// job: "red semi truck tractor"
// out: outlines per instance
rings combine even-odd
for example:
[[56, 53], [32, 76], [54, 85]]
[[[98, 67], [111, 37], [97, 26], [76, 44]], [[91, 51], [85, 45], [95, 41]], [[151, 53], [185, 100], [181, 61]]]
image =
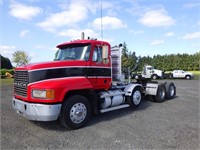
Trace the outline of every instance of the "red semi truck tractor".
[[[160, 83], [141, 78], [134, 82], [128, 84], [124, 84], [121, 82], [121, 45], [117, 46], [111, 48], [110, 43], [103, 41], [99, 41], [95, 39], [84, 39], [84, 34], [80, 40], [76, 40], [64, 43], [57, 46], [59, 50], [56, 59], [51, 62], [36, 63], [16, 68], [14, 76], [14, 94], [12, 102], [13, 108], [21, 115], [29, 120], [36, 121], [51, 121], [59, 119], [63, 126], [70, 129], [75, 129], [83, 127], [89, 120], [91, 115], [94, 114], [103, 113], [128, 107], [134, 108], [138, 106], [143, 98], [145, 96], [157, 102], [162, 102], [166, 99], [171, 99], [175, 97], [176, 93], [176, 88], [173, 82]], [[120, 81], [119, 85], [117, 81]]]

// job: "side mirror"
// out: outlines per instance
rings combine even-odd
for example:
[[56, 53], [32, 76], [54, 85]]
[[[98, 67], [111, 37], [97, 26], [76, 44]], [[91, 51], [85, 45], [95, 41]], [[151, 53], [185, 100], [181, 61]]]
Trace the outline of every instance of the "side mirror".
[[103, 62], [104, 64], [108, 64], [109, 62], [109, 49], [107, 45], [103, 45], [102, 50], [102, 56]]
[[109, 55], [108, 57], [108, 46], [107, 45], [103, 45], [102, 54], [102, 58], [104, 59], [108, 59]]

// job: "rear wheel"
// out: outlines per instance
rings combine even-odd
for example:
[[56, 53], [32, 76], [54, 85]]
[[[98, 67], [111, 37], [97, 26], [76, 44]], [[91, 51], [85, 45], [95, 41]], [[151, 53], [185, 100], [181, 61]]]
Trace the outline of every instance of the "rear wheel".
[[138, 107], [140, 104], [142, 100], [142, 91], [140, 87], [138, 87], [134, 88], [134, 90], [132, 91], [132, 95], [129, 97], [128, 98], [129, 103], [132, 108]]
[[189, 75], [188, 74], [185, 78], [189, 80], [191, 79], [191, 76]]
[[159, 84], [158, 87], [156, 96], [154, 96], [154, 98], [155, 102], [164, 102], [165, 101], [165, 97], [166, 93], [165, 87], [163, 83]]
[[176, 93], [176, 88], [173, 82], [168, 82], [165, 84], [166, 94], [166, 98], [169, 99], [173, 99], [175, 97]]
[[83, 96], [79, 95], [75, 95], [68, 98], [67, 98], [62, 107], [61, 113], [59, 118], [62, 125], [67, 128], [72, 129], [77, 129], [83, 127], [88, 121], [91, 115], [91, 109], [89, 101]]

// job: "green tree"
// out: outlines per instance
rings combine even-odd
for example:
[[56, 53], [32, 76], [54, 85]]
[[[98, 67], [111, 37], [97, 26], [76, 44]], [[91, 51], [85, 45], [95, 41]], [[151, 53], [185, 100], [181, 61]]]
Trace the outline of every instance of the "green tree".
[[22, 51], [18, 50], [20, 51], [15, 51], [13, 54], [13, 62], [16, 63], [16, 66], [22, 66], [28, 64], [30, 62], [31, 58], [25, 51]]
[[127, 45], [124, 41], [122, 49], [122, 71], [123, 73], [127, 73], [129, 67], [131, 71], [136, 64], [137, 64], [138, 67], [138, 71], [142, 71], [143, 66], [149, 64], [147, 65], [151, 65], [158, 69], [165, 71], [170, 71], [178, 69], [183, 70], [200, 70], [200, 52], [198, 52], [194, 54], [186, 54], [188, 53], [181, 54], [177, 53], [179, 54], [161, 55], [154, 55], [153, 57], [147, 56], [142, 56], [144, 57], [139, 56], [137, 57], [135, 53], [135, 52], [128, 51]]
[[1, 68], [4, 69], [2, 68], [7, 69], [12, 69], [13, 67], [9, 59], [1, 55]]
[[142, 71], [143, 69], [144, 65], [152, 65], [153, 60], [152, 57], [148, 56], [147, 57], [145, 56], [143, 57], [139, 57], [138, 62], [138, 67], [139, 69], [137, 70]]
[[129, 64], [128, 57], [128, 50], [127, 45], [124, 41], [122, 51], [122, 72], [125, 73], [127, 72]]
[[191, 64], [192, 68], [191, 66], [192, 70], [200, 70], [200, 52], [196, 52], [198, 53], [193, 54], [190, 59]]
[[186, 70], [199, 70], [200, 64], [200, 52], [198, 52], [194, 54], [189, 54], [191, 55], [184, 53], [185, 54], [180, 54], [162, 55], [155, 55], [152, 57], [145, 57], [147, 56], [142, 57], [138, 57], [138, 59], [139, 69], [141, 70], [144, 65], [147, 64], [151, 65], [158, 69], [168, 71], [177, 70], [175, 69]]
[[55, 59], [56, 59], [59, 51], [58, 49], [55, 54]]
[[129, 52], [128, 56], [128, 60], [129, 64], [128, 67], [130, 68], [131, 72], [135, 66], [137, 62], [137, 58], [138, 59], [135, 53], [136, 52]]

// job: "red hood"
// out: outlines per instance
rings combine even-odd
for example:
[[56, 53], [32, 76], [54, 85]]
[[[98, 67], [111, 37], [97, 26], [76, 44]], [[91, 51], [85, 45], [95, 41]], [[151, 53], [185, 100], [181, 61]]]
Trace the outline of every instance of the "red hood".
[[15, 70], [35, 70], [39, 69], [52, 68], [61, 68], [69, 66], [87, 66], [87, 62], [85, 61], [78, 61], [71, 60], [69, 61], [52, 61], [48, 62], [34, 63], [19, 67], [15, 68]]

